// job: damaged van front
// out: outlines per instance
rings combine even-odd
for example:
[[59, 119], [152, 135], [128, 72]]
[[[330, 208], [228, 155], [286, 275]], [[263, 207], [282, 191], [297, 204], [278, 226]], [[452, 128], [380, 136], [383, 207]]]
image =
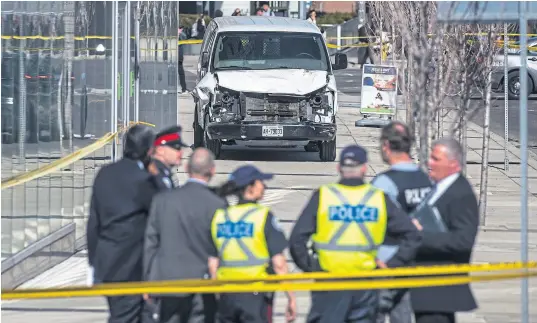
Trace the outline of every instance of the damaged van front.
[[291, 28], [275, 30], [274, 25], [270, 31], [251, 31], [247, 28], [226, 28], [225, 26], [215, 33], [214, 42], [202, 47], [199, 66], [199, 81], [192, 94], [196, 103], [194, 127], [196, 146], [205, 146], [218, 156], [222, 145], [243, 144], [249, 146], [276, 147], [303, 146], [308, 151], [319, 151], [321, 161], [335, 161], [336, 149], [336, 138], [337, 90], [333, 70], [347, 67], [346, 55], [342, 54], [336, 55], [336, 64], [331, 64], [322, 35], [313, 27], [310, 32], [304, 32], [307, 26], [296, 31]]

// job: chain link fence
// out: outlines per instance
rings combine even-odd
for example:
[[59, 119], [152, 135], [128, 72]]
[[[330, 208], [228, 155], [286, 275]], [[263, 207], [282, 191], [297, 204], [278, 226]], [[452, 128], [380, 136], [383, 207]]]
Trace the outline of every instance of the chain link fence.
[[[170, 1], [129, 2], [79, 1], [72, 2], [32, 1], [3, 1], [1, 5], [2, 25], [1, 114], [2, 186], [6, 179], [24, 174], [72, 154], [107, 134], [127, 126], [134, 121], [142, 121], [154, 124], [157, 130], [177, 123], [177, 55], [178, 3]], [[120, 157], [121, 137], [117, 140], [64, 168], [8, 188], [2, 187], [1, 219], [1, 252], [3, 261], [30, 247], [46, 237], [71, 224], [76, 226], [75, 240], [80, 248], [85, 242], [85, 226], [89, 210], [89, 199], [94, 176], [102, 165]], [[2, 267], [2, 278], [6, 269], [4, 261]]]

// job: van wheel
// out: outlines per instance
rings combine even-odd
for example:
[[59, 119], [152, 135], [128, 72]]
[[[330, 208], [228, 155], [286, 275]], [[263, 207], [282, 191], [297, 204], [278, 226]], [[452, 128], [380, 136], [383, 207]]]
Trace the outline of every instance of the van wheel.
[[211, 151], [214, 155], [216, 159], [218, 159], [221, 153], [221, 147], [222, 145], [220, 140], [216, 139], [210, 139], [208, 136], [208, 131], [207, 127], [209, 123], [209, 115], [206, 115], [205, 118], [204, 126], [203, 139], [203, 146]]
[[335, 161], [336, 157], [336, 137], [334, 137], [334, 139], [330, 141], [322, 141], [319, 145], [319, 154], [321, 161], [325, 162], [334, 161]]
[[198, 114], [197, 109], [194, 116], [193, 131], [194, 129], [194, 147], [196, 148], [204, 146], [204, 129], [199, 125], [198, 118]]

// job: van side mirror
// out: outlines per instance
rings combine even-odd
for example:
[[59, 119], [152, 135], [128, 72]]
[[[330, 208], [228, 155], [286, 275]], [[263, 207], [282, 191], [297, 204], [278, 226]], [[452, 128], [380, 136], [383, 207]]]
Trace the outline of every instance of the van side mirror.
[[332, 66], [332, 69], [335, 70], [339, 70], [346, 69], [348, 65], [347, 56], [346, 54], [340, 53], [336, 53], [335, 56], [335, 62]]
[[209, 56], [208, 52], [204, 52], [202, 53], [201, 62], [201, 67], [203, 68], [207, 68], [209, 63]]

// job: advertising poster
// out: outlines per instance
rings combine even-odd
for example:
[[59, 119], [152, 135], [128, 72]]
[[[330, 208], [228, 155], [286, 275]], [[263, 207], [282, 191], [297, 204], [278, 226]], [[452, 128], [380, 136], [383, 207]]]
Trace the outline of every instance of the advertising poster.
[[362, 74], [361, 103], [360, 110], [361, 114], [371, 115], [369, 114], [384, 115], [395, 115], [396, 111], [397, 93], [397, 82], [398, 78], [397, 73], [397, 68], [393, 66], [385, 66], [364, 64]]

